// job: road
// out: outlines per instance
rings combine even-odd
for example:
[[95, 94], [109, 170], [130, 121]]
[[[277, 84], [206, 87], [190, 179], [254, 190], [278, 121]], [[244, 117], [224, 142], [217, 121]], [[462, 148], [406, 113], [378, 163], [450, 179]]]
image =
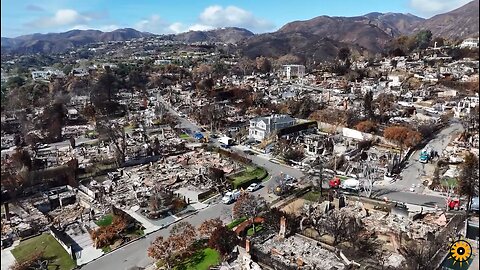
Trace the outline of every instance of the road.
[[177, 117], [177, 119], [179, 122], [180, 127], [183, 128], [188, 129], [192, 131], [192, 134], [199, 132], [201, 132], [201, 128], [191, 121], [179, 115], [179, 113], [173, 109], [171, 105], [164, 100], [160, 95], [157, 95], [157, 100], [164, 105], [168, 112]]
[[[406, 167], [402, 172], [400, 180], [391, 184], [388, 188], [400, 191], [408, 191], [415, 184], [415, 193], [420, 194], [425, 190], [422, 184], [423, 180], [432, 176], [435, 166], [434, 164], [423, 164], [418, 161], [419, 157], [421, 151], [416, 151], [409, 159]], [[427, 145], [440, 154], [445, 149], [456, 134], [463, 132], [463, 128], [462, 124], [456, 121], [452, 121], [450, 125], [434, 137]]]
[[[151, 242], [158, 236], [168, 236], [171, 228], [169, 227], [153, 233], [145, 237], [126, 246], [112, 252], [82, 267], [90, 270], [103, 269], [113, 269], [117, 270], [130, 269], [136, 266], [141, 267], [151, 265], [154, 261], [147, 256], [147, 250]], [[413, 183], [419, 182], [418, 174], [419, 175], [426, 170], [421, 166], [417, 164], [418, 154], [411, 156], [409, 163], [411, 164], [403, 175], [403, 179], [393, 185], [389, 186], [378, 187], [374, 190], [375, 196], [380, 198], [387, 197], [389, 200], [433, 207], [436, 205], [443, 205], [445, 201], [444, 197], [431, 196], [405, 191]], [[216, 203], [194, 215], [189, 217], [184, 220], [195, 226], [199, 225], [205, 220], [219, 217], [226, 223], [231, 222], [231, 213], [232, 205], [225, 205], [221, 203]], [[249, 157], [254, 163], [267, 169], [270, 175], [276, 175], [282, 172], [298, 178], [304, 176], [303, 172], [294, 168], [280, 164], [273, 163], [267, 155], [249, 155]], [[447, 145], [452, 132], [462, 129], [457, 122], [441, 132], [435, 138], [430, 145], [439, 151]], [[160, 100], [170, 112], [178, 117], [182, 127], [190, 129], [195, 133], [201, 130], [195, 123], [181, 117], [166, 103], [162, 100]], [[264, 187], [254, 192], [254, 195], [259, 195], [267, 199], [273, 195], [267, 193], [267, 187], [271, 184], [272, 178], [262, 184]], [[242, 146], [235, 146], [230, 150], [243, 154], [243, 150]]]

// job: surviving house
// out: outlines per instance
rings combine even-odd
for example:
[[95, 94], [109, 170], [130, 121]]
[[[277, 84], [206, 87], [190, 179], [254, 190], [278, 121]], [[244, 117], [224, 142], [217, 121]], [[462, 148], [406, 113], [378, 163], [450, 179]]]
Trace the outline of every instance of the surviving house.
[[282, 75], [288, 80], [290, 80], [292, 78], [303, 78], [305, 74], [305, 66], [301, 65], [284, 65], [283, 68], [283, 73]]
[[287, 115], [275, 115], [268, 116], [255, 118], [250, 120], [249, 131], [249, 138], [253, 138], [257, 141], [261, 141], [270, 135], [275, 131], [287, 127], [289, 127], [295, 124], [295, 119]]
[[479, 39], [478, 37], [476, 38], [468, 38], [463, 41], [460, 45], [461, 48], [478, 48], [479, 44]]

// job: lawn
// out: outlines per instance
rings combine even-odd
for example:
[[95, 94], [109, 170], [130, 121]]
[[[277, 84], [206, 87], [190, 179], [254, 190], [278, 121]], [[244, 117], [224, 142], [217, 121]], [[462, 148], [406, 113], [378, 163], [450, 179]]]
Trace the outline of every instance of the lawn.
[[241, 218], [234, 220], [230, 223], [225, 226], [230, 230], [237, 226], [238, 225], [248, 219], [246, 217], [242, 217], [244, 218]]
[[187, 134], [184, 133], [179, 136], [181, 139], [188, 139], [191, 137]]
[[55, 269], [62, 270], [68, 270], [73, 269], [76, 265], [76, 263], [57, 241], [53, 237], [53, 236], [47, 233], [42, 234], [42, 235], [23, 241], [16, 247], [11, 252], [18, 262], [24, 261], [30, 257], [33, 253], [40, 251], [44, 252], [44, 257], [49, 259], [48, 269], [51, 270]]
[[105, 227], [111, 224], [113, 220], [113, 215], [111, 214], [107, 214], [94, 223], [101, 227]]
[[314, 202], [318, 202], [320, 198], [320, 193], [321, 192], [312, 190], [303, 195], [303, 199]]
[[187, 260], [180, 265], [175, 267], [176, 270], [209, 270], [213, 266], [218, 265], [221, 261], [220, 254], [215, 250], [210, 248], [206, 248], [198, 251]]
[[247, 236], [251, 236], [258, 232], [262, 230], [263, 230], [263, 226], [261, 225], [256, 225], [255, 228], [255, 232], [254, 234], [254, 229], [252, 225], [252, 227], [248, 229], [247, 234]]
[[243, 184], [251, 181], [254, 179], [260, 180], [264, 179], [267, 175], [268, 174], [266, 170], [264, 169], [265, 168], [248, 166], [245, 170], [237, 174], [232, 176], [233, 183], [235, 187], [241, 186]]
[[445, 178], [445, 179], [441, 181], [441, 185], [444, 187], [457, 187], [458, 184], [457, 179], [453, 178]]

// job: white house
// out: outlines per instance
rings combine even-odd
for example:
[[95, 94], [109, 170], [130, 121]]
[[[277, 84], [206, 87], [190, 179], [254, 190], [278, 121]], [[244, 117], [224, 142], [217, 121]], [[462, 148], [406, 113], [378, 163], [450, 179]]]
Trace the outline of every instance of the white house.
[[48, 80], [50, 76], [50, 72], [48, 71], [32, 71], [31, 73], [33, 81], [34, 80]]
[[305, 66], [301, 65], [285, 65], [284, 64], [283, 69], [284, 67], [282, 75], [288, 79], [286, 80], [290, 80], [292, 78], [303, 78], [305, 74]]
[[275, 115], [277, 114], [265, 117], [260, 117], [250, 120], [249, 133], [249, 138], [253, 138], [257, 141], [261, 141], [267, 137], [273, 132], [280, 129], [292, 126], [295, 124], [295, 119], [287, 115]]
[[468, 38], [463, 41], [460, 45], [460, 48], [478, 48], [479, 46], [479, 39], [478, 37], [476, 38]]
[[462, 100], [458, 102], [456, 107], [453, 108], [454, 113], [455, 117], [463, 117], [470, 114], [472, 109], [476, 107], [479, 103], [479, 99], [478, 95], [473, 97], [466, 97]]
[[46, 70], [42, 71], [32, 71], [31, 73], [33, 81], [34, 80], [49, 80], [52, 75], [59, 77], [62, 77], [66, 75], [61, 71], [55, 69], [47, 68]]

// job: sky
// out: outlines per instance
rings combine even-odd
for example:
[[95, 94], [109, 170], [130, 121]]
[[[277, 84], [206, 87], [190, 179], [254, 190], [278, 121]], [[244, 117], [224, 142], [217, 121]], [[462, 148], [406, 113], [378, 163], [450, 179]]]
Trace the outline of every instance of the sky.
[[74, 29], [97, 29], [103, 31], [109, 31], [127, 27], [156, 34], [165, 34], [185, 32], [191, 30], [208, 30], [223, 27], [243, 27], [255, 33], [273, 32], [289, 22], [299, 20], [307, 20], [321, 15], [336, 16], [353, 16], [362, 15], [372, 12], [388, 12], [409, 13], [425, 18], [452, 10], [472, 1], [470, 0], [305, 0], [301, 1], [289, 0], [169, 0], [19, 0], [1, 0], [1, 37], [14, 37], [27, 34], [42, 33], [63, 32]]

